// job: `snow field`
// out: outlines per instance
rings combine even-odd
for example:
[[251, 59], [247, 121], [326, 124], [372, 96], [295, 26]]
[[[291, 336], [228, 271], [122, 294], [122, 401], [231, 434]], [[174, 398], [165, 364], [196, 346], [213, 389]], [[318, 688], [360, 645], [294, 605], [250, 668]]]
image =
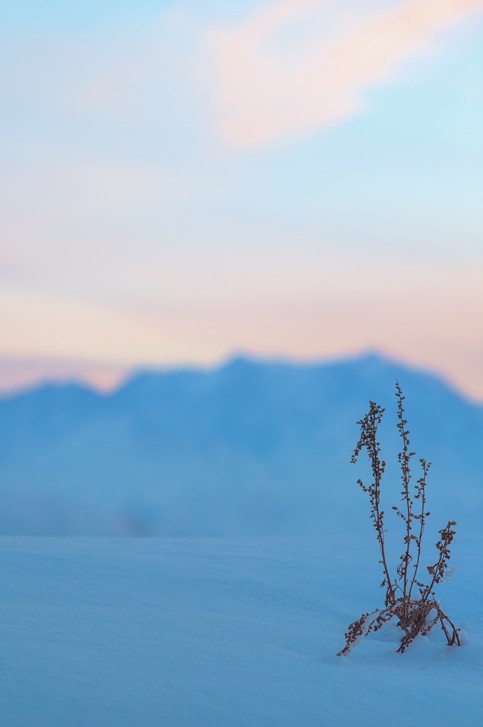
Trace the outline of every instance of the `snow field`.
[[437, 634], [417, 642], [405, 655], [394, 654], [397, 636], [394, 627], [366, 639], [347, 657], [337, 657], [347, 625], [363, 612], [382, 605], [376, 548], [368, 536], [362, 544], [333, 537], [322, 539], [268, 539], [235, 541], [207, 539], [85, 539], [0, 538], [0, 664], [0, 716], [2, 727], [77, 727], [288, 726], [361, 727], [378, 724], [474, 727], [483, 723], [482, 655], [482, 541], [476, 538], [454, 543], [455, 576], [438, 591], [444, 608], [456, 623], [465, 626], [465, 645], [460, 649], [444, 647]]

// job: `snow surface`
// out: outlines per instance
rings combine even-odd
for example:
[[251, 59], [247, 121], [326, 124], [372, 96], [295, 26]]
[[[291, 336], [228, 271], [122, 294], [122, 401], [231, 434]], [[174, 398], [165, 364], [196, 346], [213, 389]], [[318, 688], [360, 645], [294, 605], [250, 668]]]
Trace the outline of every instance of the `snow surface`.
[[208, 539], [85, 539], [0, 538], [0, 722], [2, 727], [217, 726], [292, 726], [440, 725], [483, 725], [482, 539], [455, 540], [452, 565], [456, 567], [454, 577], [440, 588], [441, 604], [458, 625], [465, 625], [465, 646], [449, 649], [436, 636], [422, 639], [404, 655], [395, 654], [396, 636], [392, 628], [366, 639], [347, 657], [336, 657], [347, 625], [364, 611], [382, 605], [376, 551], [368, 536], [361, 544], [332, 537], [323, 540], [269, 539], [235, 541]]

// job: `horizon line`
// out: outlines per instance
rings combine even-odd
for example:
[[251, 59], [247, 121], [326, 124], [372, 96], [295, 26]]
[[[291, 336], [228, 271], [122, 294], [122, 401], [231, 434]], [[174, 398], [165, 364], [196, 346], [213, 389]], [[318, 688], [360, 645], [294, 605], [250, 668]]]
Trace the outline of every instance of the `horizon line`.
[[[437, 379], [460, 397], [473, 404], [483, 405], [483, 399], [466, 391], [448, 375], [432, 365], [415, 361], [403, 356], [384, 351], [376, 347], [369, 347], [353, 352], [312, 356], [298, 356], [294, 354], [265, 354], [242, 349], [233, 351], [209, 362], [191, 361], [144, 363], [118, 363], [46, 356], [31, 356], [0, 353], [0, 400], [15, 398], [50, 386], [59, 387], [77, 386], [101, 395], [108, 396], [120, 390], [130, 381], [143, 374], [163, 374], [185, 371], [195, 371], [209, 373], [220, 371], [237, 362], [244, 362], [262, 365], [285, 365], [299, 368], [336, 365], [372, 359], [390, 365], [398, 365], [407, 370], [426, 374]], [[5, 382], [3, 375], [8, 366], [25, 366], [23, 381], [20, 373], [17, 383], [7, 376]]]

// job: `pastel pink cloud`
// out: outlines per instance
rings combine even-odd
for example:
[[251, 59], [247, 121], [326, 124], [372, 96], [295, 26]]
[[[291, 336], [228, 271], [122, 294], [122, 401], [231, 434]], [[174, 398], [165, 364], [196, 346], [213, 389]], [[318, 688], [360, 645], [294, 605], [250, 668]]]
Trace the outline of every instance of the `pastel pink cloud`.
[[[341, 29], [336, 36], [319, 42], [315, 31], [319, 27], [323, 38], [324, 14], [320, 12], [324, 7], [327, 21], [335, 9], [333, 2], [315, 2], [311, 0], [289, 0], [262, 8], [245, 22], [235, 27], [219, 29], [209, 35], [208, 41], [216, 57], [218, 123], [221, 136], [230, 145], [247, 147], [283, 140], [312, 130], [325, 128], [358, 112], [361, 107], [361, 91], [388, 79], [402, 61], [428, 48], [439, 34], [475, 14], [483, 12], [483, 0], [408, 0], [359, 21], [356, 27]], [[296, 38], [296, 48], [277, 41], [277, 35], [302, 19], [313, 20]]]

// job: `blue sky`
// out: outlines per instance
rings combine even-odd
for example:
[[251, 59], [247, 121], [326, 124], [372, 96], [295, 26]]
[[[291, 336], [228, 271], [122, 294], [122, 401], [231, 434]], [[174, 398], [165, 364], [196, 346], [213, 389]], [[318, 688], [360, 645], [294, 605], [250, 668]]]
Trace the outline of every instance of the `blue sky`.
[[[187, 362], [212, 363], [239, 349], [261, 355], [306, 358], [350, 355], [369, 348], [436, 369], [473, 396], [483, 397], [482, 277], [483, 105], [483, 2], [369, 0], [365, 4], [324, 0], [222, 3], [221, 2], [15, 3], [6, 8], [0, 33], [2, 65], [10, 70], [0, 83], [2, 157], [0, 210], [1, 356], [15, 368], [20, 360], [54, 371], [59, 362], [71, 371], [121, 371], [130, 366]], [[16, 376], [0, 372], [0, 386], [9, 387]]]

